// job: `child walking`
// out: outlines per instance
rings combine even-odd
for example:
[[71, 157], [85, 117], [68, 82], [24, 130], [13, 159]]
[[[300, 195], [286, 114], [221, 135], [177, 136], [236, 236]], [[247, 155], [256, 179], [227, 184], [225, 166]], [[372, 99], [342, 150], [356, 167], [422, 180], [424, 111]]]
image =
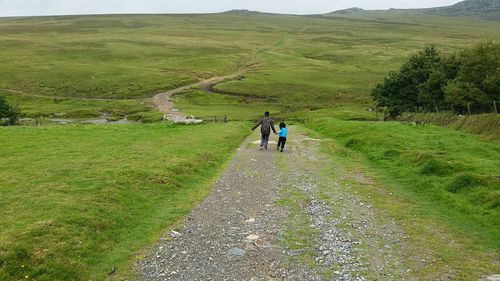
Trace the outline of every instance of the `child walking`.
[[287, 139], [288, 129], [287, 131], [286, 125], [283, 120], [279, 125], [280, 129], [278, 133], [279, 135], [279, 140], [277, 146], [277, 150], [279, 150], [282, 152], [283, 152]]

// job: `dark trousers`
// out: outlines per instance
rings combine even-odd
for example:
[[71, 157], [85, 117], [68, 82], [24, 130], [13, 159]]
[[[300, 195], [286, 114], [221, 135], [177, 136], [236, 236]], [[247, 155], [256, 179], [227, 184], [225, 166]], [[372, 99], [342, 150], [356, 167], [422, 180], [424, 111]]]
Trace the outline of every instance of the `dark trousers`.
[[286, 137], [279, 137], [278, 145], [277, 145], [279, 149], [281, 145], [281, 147], [282, 151], [284, 149], [287, 139]]
[[270, 133], [262, 133], [261, 138], [261, 148], [263, 148], [267, 150], [268, 146], [269, 139]]

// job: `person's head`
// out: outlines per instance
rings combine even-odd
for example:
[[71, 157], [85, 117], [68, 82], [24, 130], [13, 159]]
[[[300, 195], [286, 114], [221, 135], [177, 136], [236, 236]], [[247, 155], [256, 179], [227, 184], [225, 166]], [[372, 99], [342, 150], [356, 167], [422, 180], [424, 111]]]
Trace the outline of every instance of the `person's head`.
[[281, 127], [279, 128], [283, 128], [287, 126], [286, 125], [284, 121], [284, 119], [282, 119], [279, 125]]
[[264, 114], [265, 117], [269, 117], [270, 115], [270, 114], [267, 110]]

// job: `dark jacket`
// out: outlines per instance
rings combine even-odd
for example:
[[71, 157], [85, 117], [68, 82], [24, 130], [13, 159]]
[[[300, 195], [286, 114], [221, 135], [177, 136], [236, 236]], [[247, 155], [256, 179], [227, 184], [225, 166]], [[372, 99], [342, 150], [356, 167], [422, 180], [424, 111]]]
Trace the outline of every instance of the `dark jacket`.
[[264, 135], [269, 135], [270, 133], [271, 128], [275, 134], [276, 132], [274, 125], [273, 119], [272, 119], [269, 117], [265, 117], [259, 120], [259, 122], [251, 129], [253, 130], [260, 126], [261, 126], [261, 133]]

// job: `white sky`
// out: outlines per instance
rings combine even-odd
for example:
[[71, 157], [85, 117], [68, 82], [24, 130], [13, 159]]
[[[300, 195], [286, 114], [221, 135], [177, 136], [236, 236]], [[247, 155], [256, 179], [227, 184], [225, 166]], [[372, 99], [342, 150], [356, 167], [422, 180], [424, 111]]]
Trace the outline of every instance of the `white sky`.
[[366, 9], [411, 8], [419, 8], [451, 5], [461, 0], [0, 0], [0, 16], [60, 15], [76, 14], [129, 13], [200, 13], [219, 12], [234, 9], [244, 9], [267, 12], [299, 14], [319, 14], [356, 6]]

